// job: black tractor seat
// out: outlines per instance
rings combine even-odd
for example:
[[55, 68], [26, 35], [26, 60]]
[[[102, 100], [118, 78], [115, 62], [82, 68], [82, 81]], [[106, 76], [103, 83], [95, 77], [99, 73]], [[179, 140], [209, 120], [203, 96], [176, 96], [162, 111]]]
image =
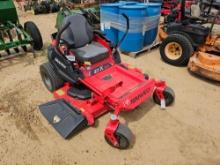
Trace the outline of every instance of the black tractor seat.
[[70, 26], [65, 30], [61, 36], [61, 39], [67, 43], [70, 50], [74, 52], [76, 56], [76, 59], [83, 63], [86, 62], [95, 63], [100, 61], [108, 57], [108, 49], [103, 46], [97, 42], [93, 42], [94, 35], [94, 31], [93, 29], [87, 21], [84, 16], [83, 16], [79, 14], [75, 14], [77, 15], [72, 15], [65, 18], [64, 24], [69, 23], [70, 23]]
[[90, 62], [92, 64], [96, 63], [108, 57], [108, 49], [104, 47], [100, 44], [97, 42], [93, 42], [83, 47], [72, 50], [75, 54], [77, 60], [83, 63], [86, 62]]

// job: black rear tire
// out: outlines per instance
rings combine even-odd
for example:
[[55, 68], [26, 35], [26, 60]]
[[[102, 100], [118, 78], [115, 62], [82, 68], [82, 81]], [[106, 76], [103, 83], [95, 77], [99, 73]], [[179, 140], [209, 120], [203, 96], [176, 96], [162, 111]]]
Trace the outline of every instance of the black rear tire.
[[[160, 47], [160, 54], [163, 61], [172, 65], [179, 66], [187, 65], [188, 62], [193, 52], [193, 47], [191, 43], [188, 38], [180, 34], [171, 34], [165, 39], [163, 41]], [[174, 44], [174, 48], [169, 51], [170, 49], [167, 47], [172, 46], [173, 43]]]
[[58, 12], [60, 10], [60, 6], [56, 3], [54, 3], [50, 5], [50, 9], [52, 13]]
[[63, 86], [64, 81], [59, 77], [54, 70], [54, 69], [51, 63], [50, 62], [46, 62], [48, 63], [45, 63], [41, 65], [40, 66], [40, 72], [42, 80], [44, 83], [47, 89], [52, 92], [58, 89]]
[[43, 0], [43, 2], [42, 0], [40, 4], [43, 10], [42, 14], [43, 13], [44, 14], [50, 13], [50, 2]]
[[33, 44], [34, 51], [35, 50], [41, 50], [43, 47], [43, 42], [41, 34], [38, 28], [35, 23], [34, 23], [30, 21], [29, 21], [25, 23], [24, 26], [25, 31], [32, 37], [33, 41], [32, 45]]
[[[173, 90], [171, 89], [173, 88], [167, 87], [166, 87], [163, 93], [163, 94], [165, 98], [165, 102], [167, 107], [168, 106], [170, 105], [174, 102], [175, 98], [175, 94]], [[156, 104], [160, 105], [161, 104], [160, 100], [154, 91], [153, 95], [153, 99]]]
[[34, 15], [37, 15], [42, 13], [42, 8], [39, 4], [35, 4], [33, 8], [34, 12]]

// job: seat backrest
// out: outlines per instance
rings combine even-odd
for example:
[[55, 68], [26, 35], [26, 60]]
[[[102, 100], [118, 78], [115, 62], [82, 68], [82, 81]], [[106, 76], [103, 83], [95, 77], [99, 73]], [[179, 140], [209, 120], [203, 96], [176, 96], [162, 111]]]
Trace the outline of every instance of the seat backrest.
[[69, 43], [71, 48], [79, 48], [85, 46], [85, 45], [90, 43], [93, 39], [93, 30], [92, 28], [87, 21], [85, 17], [79, 14], [75, 14], [77, 15], [72, 15], [65, 18], [63, 26], [64, 25], [70, 22], [71, 23], [69, 27], [65, 30], [61, 36], [61, 38]]
[[201, 13], [200, 7], [199, 4], [200, 3], [191, 5], [191, 16], [194, 17], [200, 17]]

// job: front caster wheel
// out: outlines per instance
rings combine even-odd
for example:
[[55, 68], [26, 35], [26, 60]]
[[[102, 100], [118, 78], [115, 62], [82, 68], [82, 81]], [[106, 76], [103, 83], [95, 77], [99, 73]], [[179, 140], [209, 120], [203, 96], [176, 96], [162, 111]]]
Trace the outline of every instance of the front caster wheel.
[[[174, 89], [169, 88], [171, 87], [166, 87], [164, 91], [163, 90], [164, 99], [165, 97], [165, 102], [166, 106], [168, 106], [172, 104], [174, 102], [175, 98], [175, 94], [173, 90]], [[154, 92], [153, 97], [153, 99], [155, 103], [160, 105], [161, 104], [160, 97], [159, 99], [156, 93], [157, 92]]]
[[129, 147], [131, 144], [133, 135], [132, 134], [131, 130], [129, 128], [122, 124], [119, 124], [118, 127], [115, 132], [115, 136], [118, 142], [118, 146], [116, 146], [113, 144], [112, 144], [110, 140], [105, 136], [105, 141], [106, 139], [107, 143], [114, 147], [121, 149], [125, 149], [129, 148]]

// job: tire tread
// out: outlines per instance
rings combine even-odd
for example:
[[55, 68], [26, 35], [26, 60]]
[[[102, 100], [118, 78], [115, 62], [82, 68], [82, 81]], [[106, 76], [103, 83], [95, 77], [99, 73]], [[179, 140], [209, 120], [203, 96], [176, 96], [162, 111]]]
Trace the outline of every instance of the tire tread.
[[[161, 57], [165, 62], [171, 64], [171, 65], [180, 66], [187, 65], [189, 59], [193, 52], [193, 47], [191, 43], [188, 38], [183, 35], [179, 34], [171, 34], [164, 40], [163, 41], [160, 47], [160, 51]], [[183, 54], [180, 58], [176, 60], [172, 60], [167, 57], [165, 53], [165, 48], [168, 43], [170, 43], [171, 42], [175, 42], [179, 43], [182, 46]]]
[[43, 78], [43, 74], [47, 74], [47, 75], [51, 81], [52, 89], [46, 88], [52, 92], [56, 90], [62, 86], [64, 82], [63, 81], [55, 72], [51, 63], [48, 62], [43, 64], [40, 67], [40, 71], [42, 79], [45, 85], [45, 83]]
[[43, 42], [41, 34], [38, 28], [35, 23], [31, 21], [27, 21], [26, 23], [25, 21], [24, 27], [25, 31], [30, 33], [31, 38], [32, 36], [33, 42], [33, 46], [34, 50], [41, 50], [43, 46]]

